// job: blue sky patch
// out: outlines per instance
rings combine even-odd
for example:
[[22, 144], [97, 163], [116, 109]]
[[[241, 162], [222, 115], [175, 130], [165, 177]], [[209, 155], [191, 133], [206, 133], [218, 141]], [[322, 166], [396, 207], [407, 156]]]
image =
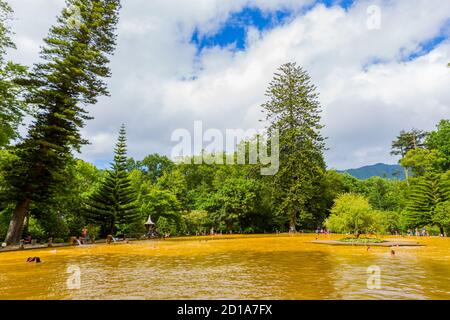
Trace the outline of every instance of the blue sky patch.
[[271, 29], [281, 24], [293, 14], [288, 11], [280, 10], [272, 12], [263, 12], [258, 8], [246, 7], [238, 12], [232, 14], [224, 24], [222, 28], [215, 34], [206, 36], [200, 35], [199, 31], [195, 30], [191, 38], [191, 42], [195, 44], [200, 52], [204, 48], [210, 48], [216, 46], [223, 47], [230, 46], [234, 46], [235, 50], [244, 50], [245, 48], [246, 35], [248, 27], [254, 27], [261, 31]]
[[431, 39], [426, 40], [426, 41], [421, 43], [420, 45], [420, 49], [417, 51], [409, 55], [404, 59], [402, 60], [406, 61], [410, 61], [414, 60], [419, 57], [427, 54], [430, 52], [443, 42], [448, 39], [447, 36], [443, 35], [438, 35], [438, 36]]
[[[404, 62], [412, 61], [422, 56], [426, 55], [433, 50], [442, 43], [448, 40], [448, 36], [440, 32], [438, 35], [432, 38], [428, 39], [424, 41], [418, 45], [418, 49], [413, 52], [412, 53], [404, 48], [400, 49], [400, 60]], [[378, 57], [372, 57], [370, 61], [363, 66], [363, 70], [366, 71], [373, 65], [381, 64], [389, 62], [389, 60], [382, 59]]]
[[[284, 9], [269, 12], [265, 12], [256, 7], [246, 7], [241, 10], [232, 14], [218, 31], [212, 35], [203, 35], [196, 29], [192, 35], [191, 42], [195, 44], [199, 52], [205, 48], [211, 48], [216, 46], [221, 47], [231, 46], [235, 51], [245, 50], [247, 29], [250, 27], [256, 28], [260, 31], [269, 30], [281, 24], [293, 16], [295, 12]], [[353, 5], [354, 0], [318, 0], [309, 7], [305, 7], [305, 12], [311, 9], [318, 4], [322, 4], [328, 7], [338, 5], [347, 10]]]
[[111, 167], [112, 160], [101, 159], [97, 159], [93, 161], [93, 163], [98, 169], [102, 169], [102, 170], [106, 169], [110, 169]]
[[324, 4], [327, 7], [331, 7], [336, 5], [340, 6], [346, 10], [347, 10], [352, 6], [355, 1], [353, 0], [319, 0], [314, 4], [320, 3]]

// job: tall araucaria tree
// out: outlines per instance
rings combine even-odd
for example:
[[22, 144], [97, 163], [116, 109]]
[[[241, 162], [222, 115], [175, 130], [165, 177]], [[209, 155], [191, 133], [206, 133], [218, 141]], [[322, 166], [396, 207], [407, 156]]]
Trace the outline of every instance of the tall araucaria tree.
[[117, 145], [116, 143], [114, 162], [105, 180], [100, 187], [98, 191], [91, 196], [88, 202], [88, 208], [86, 214], [87, 220], [100, 224], [104, 233], [113, 234], [118, 225], [123, 230], [125, 225], [129, 225], [136, 221], [139, 217], [137, 202], [138, 195], [132, 187], [127, 169], [126, 142], [126, 132], [123, 125], [120, 130]]
[[318, 219], [319, 212], [315, 212], [313, 203], [315, 194], [321, 194], [322, 182], [325, 171], [325, 165], [323, 154], [325, 148], [324, 139], [321, 134], [320, 114], [321, 109], [316, 88], [312, 83], [309, 74], [294, 63], [286, 63], [280, 67], [270, 84], [266, 94], [268, 100], [262, 107], [270, 124], [269, 131], [279, 130], [280, 157], [280, 171], [272, 178], [274, 189], [274, 201], [279, 211], [289, 222], [290, 230], [294, 232], [299, 223], [307, 223]]
[[406, 216], [409, 226], [414, 227], [422, 227], [431, 224], [437, 225], [440, 229], [441, 234], [444, 234], [444, 229], [449, 226], [445, 226], [442, 222], [442, 218], [450, 215], [446, 211], [450, 202], [450, 171], [442, 174], [430, 173], [416, 179], [415, 183], [408, 189], [406, 207]]
[[71, 151], [80, 149], [87, 141], [82, 138], [79, 131], [90, 117], [84, 107], [96, 103], [99, 96], [109, 95], [104, 79], [110, 76], [109, 57], [114, 52], [116, 39], [116, 28], [120, 7], [120, 0], [66, 0], [66, 5], [54, 26], [50, 29], [48, 37], [44, 39], [45, 44], [41, 52], [42, 63], [35, 64], [30, 76], [33, 88], [27, 95], [26, 101], [37, 110], [36, 118], [29, 129], [28, 136], [17, 147], [18, 161], [13, 164], [6, 178], [14, 189], [16, 205], [13, 212], [6, 239], [7, 244], [19, 243], [24, 222], [32, 201], [45, 201], [59, 185], [67, 162], [72, 156]]

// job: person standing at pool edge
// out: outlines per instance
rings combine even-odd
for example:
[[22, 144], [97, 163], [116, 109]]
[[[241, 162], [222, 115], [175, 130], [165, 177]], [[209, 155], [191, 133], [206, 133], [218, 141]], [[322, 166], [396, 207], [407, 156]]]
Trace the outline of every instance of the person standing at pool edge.
[[81, 239], [83, 243], [84, 244], [88, 239], [87, 240], [88, 234], [88, 230], [86, 226], [84, 226], [82, 230], [82, 236], [81, 238], [83, 239]]

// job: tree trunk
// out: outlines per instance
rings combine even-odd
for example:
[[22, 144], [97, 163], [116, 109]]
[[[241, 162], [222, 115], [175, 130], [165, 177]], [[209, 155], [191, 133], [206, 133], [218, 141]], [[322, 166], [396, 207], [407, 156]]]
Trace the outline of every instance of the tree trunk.
[[297, 214], [295, 210], [292, 210], [290, 220], [290, 225], [289, 232], [293, 232], [296, 233]]
[[19, 243], [22, 235], [25, 217], [27, 216], [28, 211], [31, 200], [29, 199], [24, 199], [17, 204], [10, 222], [5, 242], [9, 245], [15, 245]]
[[405, 178], [406, 182], [408, 186], [410, 185], [409, 180], [408, 169], [405, 167], [404, 166]]
[[232, 234], [233, 224], [233, 222], [231, 221], [226, 221], [227, 230], [229, 234]]
[[25, 221], [23, 231], [26, 232], [24, 233], [28, 235], [29, 231], [29, 214], [28, 209], [25, 217]]
[[114, 234], [114, 223], [111, 223], [110, 227], [109, 228], [109, 235], [113, 235], [114, 236], [113, 232]]

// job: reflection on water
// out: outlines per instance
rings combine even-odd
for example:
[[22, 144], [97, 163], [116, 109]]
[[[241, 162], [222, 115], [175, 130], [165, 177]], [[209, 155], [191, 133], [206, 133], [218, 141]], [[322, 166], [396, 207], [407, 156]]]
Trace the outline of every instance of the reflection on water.
[[[318, 245], [309, 243], [315, 236], [305, 235], [293, 236], [280, 235], [276, 236], [238, 236], [175, 239], [163, 241], [149, 241], [126, 244], [88, 246], [24, 252], [0, 253], [0, 299], [450, 299], [450, 239], [430, 238], [418, 239], [427, 246], [395, 248], [397, 254], [392, 258], [389, 248], [373, 248], [369, 251], [364, 247]], [[381, 270], [381, 289], [371, 290], [367, 289], [368, 266], [379, 266]], [[76, 290], [68, 290], [67, 283], [69, 266], [79, 267], [81, 271], [81, 287]], [[26, 259], [29, 255], [42, 257], [43, 264], [26, 264]], [[330, 238], [337, 236], [320, 236]]]

